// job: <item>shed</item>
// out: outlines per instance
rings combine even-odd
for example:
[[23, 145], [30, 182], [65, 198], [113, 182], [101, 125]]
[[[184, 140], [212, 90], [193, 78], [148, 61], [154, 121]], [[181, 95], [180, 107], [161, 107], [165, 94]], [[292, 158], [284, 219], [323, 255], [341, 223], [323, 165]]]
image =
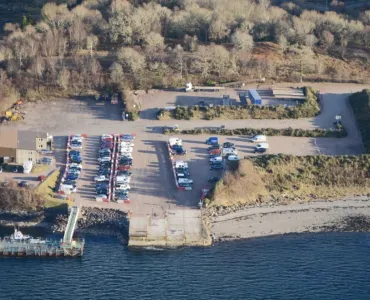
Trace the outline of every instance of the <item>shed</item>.
[[258, 105], [262, 105], [262, 99], [258, 93], [257, 90], [248, 90], [248, 96], [251, 101], [252, 104]]

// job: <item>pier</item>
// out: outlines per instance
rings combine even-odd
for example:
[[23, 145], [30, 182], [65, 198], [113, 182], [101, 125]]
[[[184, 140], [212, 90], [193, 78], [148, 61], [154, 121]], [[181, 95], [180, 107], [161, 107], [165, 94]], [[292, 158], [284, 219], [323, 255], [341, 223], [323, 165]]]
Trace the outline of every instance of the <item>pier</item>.
[[73, 240], [73, 236], [77, 222], [80, 209], [76, 206], [72, 206], [70, 212], [67, 226], [62, 240], [58, 241], [36, 239], [24, 236], [22, 233], [16, 230], [13, 236], [8, 238], [0, 239], [0, 256], [16, 256], [20, 257], [25, 256], [41, 256], [57, 257], [61, 256], [78, 257], [83, 255], [84, 247], [84, 240]]

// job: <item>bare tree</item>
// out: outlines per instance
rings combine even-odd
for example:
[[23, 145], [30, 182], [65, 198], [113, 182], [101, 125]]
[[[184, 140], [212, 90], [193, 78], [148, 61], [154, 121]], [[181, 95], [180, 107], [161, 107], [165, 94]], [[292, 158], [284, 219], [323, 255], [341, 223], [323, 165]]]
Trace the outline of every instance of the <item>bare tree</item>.
[[250, 50], [252, 49], [254, 44], [253, 39], [253, 38], [248, 32], [240, 30], [238, 30], [232, 35], [231, 40], [234, 45], [236, 49], [241, 50]]
[[90, 51], [90, 55], [92, 58], [93, 54], [93, 49], [95, 49], [98, 44], [99, 40], [97, 36], [92, 34], [91, 34], [87, 37], [86, 41], [87, 45], [87, 49], [91, 50]]

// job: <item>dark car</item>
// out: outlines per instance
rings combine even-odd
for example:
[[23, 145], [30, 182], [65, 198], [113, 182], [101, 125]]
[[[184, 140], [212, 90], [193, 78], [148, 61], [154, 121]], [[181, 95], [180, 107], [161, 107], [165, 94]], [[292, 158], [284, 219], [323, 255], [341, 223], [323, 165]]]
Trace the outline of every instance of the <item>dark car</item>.
[[96, 192], [97, 195], [103, 195], [101, 194], [105, 195], [108, 195], [108, 190], [103, 188], [104, 189], [97, 189]]
[[213, 145], [209, 147], [208, 146], [208, 151], [216, 149], [220, 149], [221, 146], [219, 144], [215, 144]]
[[109, 185], [110, 184], [104, 183], [98, 183], [100, 184], [96, 184], [95, 189], [97, 190], [108, 189]]
[[78, 179], [79, 175], [78, 177], [78, 174], [74, 173], [70, 174], [68, 174], [66, 178], [67, 182], [69, 180], [74, 180]]
[[71, 185], [75, 187], [76, 187], [77, 184], [75, 180], [65, 180], [63, 184], [67, 185]]
[[234, 148], [235, 150], [235, 144], [234, 143], [226, 142], [223, 144], [223, 148]]
[[102, 170], [99, 170], [98, 174], [99, 176], [103, 175], [108, 176], [110, 175], [110, 170], [106, 169]]
[[211, 160], [210, 165], [222, 165], [223, 163], [222, 159], [221, 161], [215, 160], [217, 161], [212, 161]]
[[217, 177], [210, 177], [208, 180], [209, 183], [215, 183], [219, 181], [219, 178]]
[[109, 168], [111, 166], [111, 162], [100, 162], [99, 166], [102, 168]]
[[255, 148], [254, 151], [254, 153], [264, 153], [268, 150], [265, 148]]
[[133, 160], [130, 158], [120, 158], [119, 162], [120, 164], [127, 163], [131, 163], [132, 165]]
[[28, 187], [28, 185], [29, 185], [27, 181], [20, 181], [18, 184], [19, 187]]
[[180, 148], [173, 149], [172, 154], [173, 155], [186, 155], [187, 151], [185, 151], [182, 147]]
[[79, 155], [80, 157], [81, 153], [81, 152], [77, 150], [73, 150], [69, 151], [69, 154], [70, 156], [75, 155]]
[[215, 165], [211, 165], [210, 170], [222, 170], [224, 168], [222, 164], [213, 164]]

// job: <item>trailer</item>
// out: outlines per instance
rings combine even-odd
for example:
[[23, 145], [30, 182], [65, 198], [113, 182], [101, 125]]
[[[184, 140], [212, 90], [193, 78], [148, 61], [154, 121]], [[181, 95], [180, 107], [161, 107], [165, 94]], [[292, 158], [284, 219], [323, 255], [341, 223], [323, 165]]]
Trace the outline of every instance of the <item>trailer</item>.
[[201, 91], [214, 91], [216, 92], [221, 90], [225, 90], [225, 88], [224, 87], [216, 86], [193, 86], [191, 82], [187, 82], [185, 88], [185, 92], [189, 92], [194, 91], [194, 92]]
[[257, 105], [262, 105], [262, 99], [256, 90], [248, 90], [248, 96], [251, 101], [252, 104]]

